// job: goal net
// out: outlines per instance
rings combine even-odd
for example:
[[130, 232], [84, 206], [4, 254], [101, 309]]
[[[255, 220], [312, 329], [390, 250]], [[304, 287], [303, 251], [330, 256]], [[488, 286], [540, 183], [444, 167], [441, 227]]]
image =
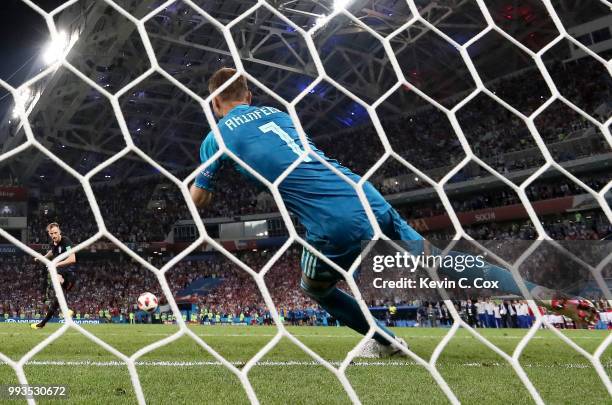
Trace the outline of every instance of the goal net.
[[[563, 2], [544, 0], [517, 6], [501, 1], [394, 2], [334, 1], [243, 1], [231, 11], [220, 2], [184, 1], [68, 1], [54, 10], [44, 10], [35, 1], [21, 0], [44, 20], [57, 47], [49, 51], [49, 65], [16, 87], [0, 79], [0, 86], [14, 99], [13, 129], [23, 135], [22, 142], [5, 143], [1, 160], [5, 163], [31, 147], [62, 169], [82, 186], [98, 231], [75, 246], [76, 252], [93, 246], [103, 237], [154, 276], [178, 325], [178, 331], [127, 356], [69, 317], [67, 303], [57, 278], [57, 263], [69, 256], [65, 253], [50, 261], [7, 230], [0, 229], [0, 236], [48, 266], [66, 323], [17, 360], [0, 352], [0, 359], [14, 370], [21, 385], [29, 382], [23, 367], [45, 348], [72, 328], [126, 363], [138, 403], [146, 402], [136, 365], [144, 355], [188, 336], [237, 377], [252, 404], [260, 401], [249, 377], [252, 369], [285, 337], [335, 375], [353, 404], [361, 400], [345, 372], [379, 328], [354, 277], [360, 266], [360, 259], [344, 270], [310, 245], [288, 211], [278, 188], [299, 163], [316, 159], [352, 187], [364, 206], [376, 240], [389, 239], [380, 229], [362, 186], [369, 180], [389, 196], [415, 190], [430, 194], [431, 200], [414, 200], [402, 214], [418, 219], [428, 210], [447, 227], [426, 218], [410, 223], [431, 238], [466, 242], [510, 271], [536, 320], [510, 354], [503, 350], [465, 320], [442, 287], [437, 290], [448, 308], [451, 325], [429, 358], [405, 348], [400, 349], [428, 373], [451, 404], [460, 401], [438, 367], [438, 359], [461, 328], [506, 361], [536, 404], [545, 402], [519, 359], [538, 330], [545, 326], [588, 361], [611, 396], [612, 384], [601, 358], [612, 341], [610, 334], [590, 353], [556, 328], [541, 311], [526, 285], [521, 268], [537, 250], [547, 246], [584, 267], [601, 295], [610, 301], [607, 279], [612, 254], [603, 255], [597, 263], [588, 262], [577, 252], [556, 240], [555, 228], [542, 222], [540, 196], [551, 191], [538, 183], [554, 174], [564, 178], [560, 197], [571, 197], [570, 211], [582, 202], [597, 212], [599, 220], [612, 222], [609, 172], [595, 178], [573, 163], [585, 155], [602, 168], [612, 145], [609, 91], [594, 84], [588, 95], [576, 93], [576, 87], [601, 79], [609, 85], [612, 63], [598, 47], [600, 34], [567, 25], [559, 10], [568, 6]], [[254, 281], [276, 329], [274, 337], [241, 367], [228, 360], [186, 325], [167, 277], [175, 267], [204, 244], [220, 253]], [[370, 330], [341, 362], [329, 362], [286, 328], [265, 277], [292, 245], [302, 246], [338, 272], [368, 319]], [[178, 188], [187, 208], [182, 214], [194, 219], [195, 238], [168, 261], [149, 261], [114, 231], [121, 228], [103, 215], [114, 199], [96, 190], [92, 182], [101, 177], [111, 178], [109, 168], [123, 158], [137, 159], [165, 177], [170, 186]], [[277, 209], [289, 236], [280, 248], [263, 261], [260, 270], [244, 263], [214, 235], [193, 202], [188, 189], [197, 174], [225, 156], [266, 187], [269, 195], [259, 195], [257, 205]], [[273, 105], [289, 113], [303, 144], [296, 146], [297, 159], [272, 183], [225, 146], [210, 101], [241, 75], [247, 77], [258, 104]], [[45, 88], [59, 89], [69, 98], [75, 81], [91, 90], [79, 102], [107, 99], [120, 137], [103, 144], [110, 156], [67, 162], [63, 149], [74, 147], [78, 135], [42, 141], [36, 128], [56, 125], [36, 118], [36, 106]], [[157, 146], [158, 156], [175, 147], [198, 157], [199, 144], [175, 138], [153, 145], [140, 132], [162, 130], [159, 125], [127, 113], [128, 104], [161, 89], [140, 90], [153, 77], [160, 78], [198, 109], [191, 121], [206, 120], [219, 146], [219, 152], [203, 164], [193, 162], [178, 169], [151, 157], [148, 148]], [[464, 213], [478, 210], [477, 202], [457, 197], [458, 182], [485, 178], [504, 192], [493, 197], [521, 212], [521, 221], [530, 223], [529, 229], [519, 224], [495, 231], [477, 225], [491, 222], [499, 212], [479, 213], [470, 221]], [[120, 57], [106, 61], [113, 69], [97, 70], [81, 58], [72, 57], [83, 35], [104, 35], [111, 14], [123, 19], [133, 30], [100, 40], [100, 49], [79, 50], [93, 54], [108, 46]], [[314, 152], [307, 138], [320, 133], [315, 142], [327, 154], [325, 145], [345, 153], [341, 162], [363, 177], [356, 183]], [[511, 259], [498, 255], [495, 245], [477, 241], [496, 238], [501, 231], [509, 239], [528, 239]], [[237, 75], [210, 95], [204, 81], [220, 66], [235, 66]], [[244, 201], [227, 192], [213, 208], [221, 212]], [[574, 124], [576, 132], [562, 138], [556, 130], [566, 118]], [[198, 44], [192, 36], [204, 32], [224, 45]], [[484, 120], [495, 126], [525, 129], [494, 132], [484, 130]], [[563, 67], [548, 57], [561, 48], [566, 53]], [[462, 10], [480, 16], [479, 22], [461, 20]], [[285, 60], [273, 60], [274, 49], [284, 48]], [[612, 2], [594, 0], [600, 10], [612, 9]], [[94, 12], [107, 15], [94, 24], [86, 18]], [[60, 17], [78, 5], [79, 11], [68, 20]], [[57, 79], [58, 68], [66, 72], [72, 82]], [[125, 56], [138, 50], [144, 58], [136, 61]], [[198, 57], [207, 52], [215, 57], [199, 64]], [[283, 73], [262, 76], [263, 68]], [[86, 123], [69, 121], [74, 131]], [[538, 25], [532, 34], [519, 27]], [[502, 59], [512, 54], [517, 58], [505, 65]], [[168, 107], [167, 115], [184, 113]], [[500, 158], [505, 147], [512, 151]]]

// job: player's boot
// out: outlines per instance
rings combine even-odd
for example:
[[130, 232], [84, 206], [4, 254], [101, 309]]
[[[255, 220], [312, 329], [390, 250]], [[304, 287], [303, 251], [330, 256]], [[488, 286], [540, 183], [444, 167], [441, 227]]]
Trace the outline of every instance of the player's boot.
[[[363, 358], [392, 358], [390, 357], [404, 358], [408, 357], [397, 345], [395, 342], [389, 345], [383, 345], [378, 342], [374, 339], [370, 339], [364, 346], [361, 351], [356, 357]], [[404, 339], [397, 337], [394, 339], [401, 345], [406, 348], [408, 348], [408, 346]]]
[[[30, 324], [31, 329], [36, 330], [44, 328], [45, 324], [44, 325], [41, 321], [40, 323], [34, 324]], [[71, 318], [74, 312], [72, 310], [68, 309], [68, 314]]]

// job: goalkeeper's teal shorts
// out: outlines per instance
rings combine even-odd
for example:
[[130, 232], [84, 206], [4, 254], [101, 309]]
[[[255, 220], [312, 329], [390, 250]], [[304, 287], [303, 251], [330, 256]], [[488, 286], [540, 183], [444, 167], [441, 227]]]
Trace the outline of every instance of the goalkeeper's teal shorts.
[[[361, 232], [353, 232], [357, 237], [349, 238], [350, 242], [339, 245], [329, 238], [311, 235], [307, 235], [307, 242], [325, 256], [340, 267], [347, 271], [361, 253], [362, 243], [370, 241], [373, 236], [373, 230], [369, 223], [366, 223], [367, 227], [362, 228]], [[392, 240], [413, 241], [424, 241], [423, 237], [404, 220], [395, 209], [391, 208], [376, 218], [383, 233]], [[336, 282], [343, 279], [342, 275], [307, 249], [303, 248], [301, 263], [302, 272], [305, 276], [316, 281], [327, 281]], [[422, 247], [413, 247], [420, 251]]]

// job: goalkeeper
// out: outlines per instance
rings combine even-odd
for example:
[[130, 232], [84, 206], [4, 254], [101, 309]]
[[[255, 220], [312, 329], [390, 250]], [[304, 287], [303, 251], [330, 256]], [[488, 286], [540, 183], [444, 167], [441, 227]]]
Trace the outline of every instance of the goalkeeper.
[[[321, 253], [344, 269], [348, 269], [361, 252], [361, 242], [373, 238], [373, 230], [353, 187], [311, 156], [307, 156], [279, 185], [279, 191], [288, 210], [296, 215], [307, 231], [306, 240]], [[211, 101], [214, 112], [219, 120], [218, 126], [225, 145], [242, 160], [269, 181], [274, 182], [304, 151], [290, 116], [274, 107], [251, 107], [252, 95], [242, 75]], [[301, 259], [302, 275], [300, 286], [304, 292], [334, 317], [361, 334], [367, 333], [369, 325], [356, 300], [335, 286], [342, 276], [304, 248]], [[423, 237], [409, 226], [373, 186], [367, 181], [363, 189], [382, 232], [393, 240], [414, 241], [422, 247]], [[223, 155], [198, 174], [190, 190], [192, 199], [199, 208], [208, 205], [212, 197], [212, 183], [215, 174], [227, 156]], [[465, 271], [460, 275], [470, 278], [483, 277], [489, 280], [499, 280], [499, 290], [515, 294], [521, 294], [509, 271], [488, 264], [485, 269], [471, 272]], [[205, 137], [200, 149], [200, 161], [205, 162], [220, 150], [212, 132]], [[231, 68], [223, 68], [214, 73], [209, 82], [209, 92], [214, 92], [237, 72]], [[376, 332], [373, 343], [380, 358], [399, 352], [384, 337]], [[311, 149], [339, 171], [355, 182], [359, 181], [360, 177], [326, 156], [310, 143]], [[458, 276], [451, 268], [440, 268], [441, 273]], [[249, 177], [249, 173], [236, 164], [238, 171]], [[379, 325], [389, 336], [395, 337], [391, 331]], [[406, 345], [402, 339], [396, 338], [399, 344]], [[529, 290], [537, 286], [528, 282]]]

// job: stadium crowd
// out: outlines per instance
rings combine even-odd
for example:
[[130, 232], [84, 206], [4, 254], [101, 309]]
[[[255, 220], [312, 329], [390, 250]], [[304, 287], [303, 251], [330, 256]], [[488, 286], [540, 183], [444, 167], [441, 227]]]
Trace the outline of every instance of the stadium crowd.
[[[541, 165], [543, 158], [536, 150], [536, 144], [523, 121], [517, 116], [487, 96], [481, 95], [472, 100], [457, 113], [458, 119], [474, 153], [503, 174]], [[415, 109], [421, 111], [405, 116], [394, 115], [389, 120], [382, 115], [381, 121], [391, 145], [397, 153], [426, 173], [444, 166], [449, 168], [459, 162], [465, 155], [457, 137], [444, 114], [429, 106]], [[555, 101], [535, 119], [536, 128], [548, 146], [569, 139], [583, 137], [586, 130], [591, 129], [590, 141], [572, 146], [569, 150], [555, 147], [549, 149], [558, 162], [610, 152], [610, 147], [594, 126], [578, 113], [559, 101]], [[359, 174], [363, 174], [380, 158], [384, 151], [376, 133], [371, 125], [349, 130], [345, 133], [317, 138], [316, 145], [326, 153]], [[526, 79], [530, 83], [543, 83], [532, 78], [534, 71], [528, 71], [511, 78], [502, 79], [490, 86], [493, 91], [512, 105], [523, 103], [528, 113], [532, 112], [551, 96], [548, 89], [525, 85]], [[579, 97], [578, 86], [583, 84], [583, 80], [570, 79], [575, 73], [576, 66], [570, 64], [569, 68], [562, 65], [553, 65], [554, 76], [566, 79], [563, 90], [576, 97], [569, 98], [588, 111], [597, 119], [605, 120], [610, 109], [608, 101], [612, 95], [612, 88], [605, 84], [584, 97]], [[385, 179], [407, 173], [408, 169], [396, 162], [382, 166], [371, 179], [379, 187]], [[383, 192], [403, 192], [401, 187], [385, 185]], [[604, 73], [592, 66], [598, 62], [583, 61], [593, 67], [588, 75], [598, 75]], [[483, 169], [470, 175], [476, 177], [486, 174]], [[527, 157], [513, 152], [530, 152]], [[594, 82], [610, 83], [593, 77]], [[441, 176], [437, 173], [432, 177], [438, 181]], [[604, 105], [599, 114], [594, 112]], [[403, 108], [409, 111], [416, 108]]]
[[[108, 253], [97, 259], [78, 259], [78, 287], [67, 294], [68, 305], [75, 313], [88, 318], [99, 317], [101, 310], [113, 316], [123, 315], [126, 320], [130, 312], [135, 311], [137, 298], [144, 291], [152, 292], [159, 297], [164, 296], [156, 278], [151, 272], [124, 255], [108, 257]], [[229, 313], [266, 314], [265, 304], [252, 278], [228, 260], [219, 256], [209, 260], [185, 260], [179, 263], [166, 274], [171, 291], [175, 294], [199, 278], [218, 278], [222, 280], [221, 284], [209, 294], [196, 298], [198, 305], [225, 315]], [[25, 256], [1, 256], [0, 261], [0, 284], [9, 287], [0, 290], [0, 316], [34, 318], [45, 313], [48, 298], [53, 295], [45, 267]], [[313, 303], [298, 290], [299, 273], [294, 266], [299, 262], [299, 255], [293, 249], [266, 275], [266, 281], [277, 306], [281, 308], [312, 307]], [[241, 252], [236, 255], [254, 269], [260, 269], [268, 258], [253, 252]]]
[[[612, 234], [612, 226], [605, 215], [601, 210], [590, 210], [574, 213], [569, 213], [547, 216], [542, 222], [543, 228], [552, 239], [559, 240], [599, 240]], [[510, 222], [494, 222], [464, 226], [464, 231], [477, 240], [532, 240], [537, 238], [536, 228], [530, 220], [518, 220]], [[438, 231], [427, 232], [423, 235], [432, 240], [451, 240], [455, 234], [454, 230], [447, 229]]]
[[[169, 193], [154, 196], [151, 194], [141, 199], [142, 203], [139, 208], [123, 209], [131, 204], [128, 195], [122, 197], [118, 186], [117, 193], [113, 194], [117, 198], [102, 209], [106, 224], [110, 232], [124, 242], [147, 242], [164, 240], [177, 220], [191, 217], [184, 204], [176, 196]], [[44, 227], [50, 222], [70, 218], [66, 221], [72, 240], [80, 242], [95, 234], [97, 228], [84, 195], [73, 190], [65, 190], [55, 203], [54, 212], [30, 209], [28, 219], [29, 241], [33, 243], [45, 243], [48, 239]], [[515, 192], [509, 189], [493, 190], [451, 197], [451, 204], [457, 213], [522, 203]], [[573, 181], [566, 179], [558, 179], [529, 186], [525, 191], [531, 202], [587, 193]], [[481, 239], [495, 238], [492, 234], [504, 234], [510, 238], [531, 239], [533, 228], [528, 222], [518, 221], [512, 224], [485, 224], [468, 228]], [[592, 239], [610, 234], [610, 225], [602, 214], [597, 214], [596, 226], [595, 231], [591, 236], [586, 235], [587, 228], [574, 226], [570, 224], [561, 228], [553, 222], [548, 229], [552, 238], [564, 238], [568, 235], [578, 239]], [[397, 206], [398, 211], [408, 220], [425, 218], [447, 213], [440, 201], [436, 200], [432, 202], [412, 203]], [[603, 173], [583, 180], [588, 185], [597, 191], [609, 182], [608, 173]], [[146, 207], [149, 201], [158, 201], [158, 197], [163, 199], [160, 206]], [[262, 213], [255, 205], [250, 205], [250, 211]], [[221, 206], [224, 200], [221, 195], [214, 204]], [[262, 211], [276, 211], [274, 206]], [[242, 215], [250, 213], [243, 209]], [[70, 206], [62, 201], [71, 201]], [[147, 195], [145, 191], [140, 195]], [[228, 192], [227, 198], [231, 200]]]
[[[125, 184], [107, 185], [94, 189], [108, 230], [125, 243], [164, 241], [177, 220], [192, 218], [180, 194], [169, 184], [150, 180], [139, 183], [139, 193], [127, 192]], [[94, 235], [98, 229], [84, 194], [80, 189], [64, 189], [50, 204], [42, 200], [31, 200], [28, 212], [28, 242], [33, 243], [45, 243], [48, 239], [45, 228], [48, 223], [56, 221], [67, 226], [70, 237], [74, 242], [81, 242]], [[276, 211], [276, 205], [263, 198], [258, 202], [256, 196], [237, 193], [240, 198], [236, 198], [231, 187], [214, 195], [212, 209], [201, 210], [201, 215], [208, 217], [243, 215]], [[522, 203], [516, 193], [507, 187], [502, 189], [492, 189], [460, 195], [450, 195], [451, 204], [457, 213]], [[585, 194], [585, 190], [569, 179], [562, 177], [533, 182], [526, 190], [527, 196], [532, 202], [560, 197]], [[402, 204], [395, 207], [408, 220], [418, 219], [446, 214], [445, 209], [439, 199], [432, 201]], [[475, 233], [482, 239], [489, 238], [492, 230], [514, 237], [518, 235], [532, 239], [520, 221], [513, 224], [510, 234], [505, 227], [498, 224], [480, 225]], [[599, 190], [609, 182], [609, 173], [605, 171], [580, 177], [593, 190]], [[609, 226], [600, 214], [595, 237], [609, 235]], [[559, 228], [554, 226], [550, 228], [554, 235], [563, 236], [580, 229]], [[234, 212], [232, 207], [240, 202], [245, 207]], [[240, 183], [236, 182], [233, 187], [240, 190]]]
[[[467, 193], [460, 195], [452, 194], [449, 198], [453, 207], [456, 212], [463, 212], [495, 207], [501, 207], [514, 204], [521, 204], [521, 200], [514, 191], [507, 187], [501, 189], [492, 187], [491, 189], [479, 191], [478, 193]], [[531, 202], [588, 193], [576, 183], [564, 177], [533, 183], [525, 189], [528, 198]], [[446, 210], [440, 201], [436, 200], [417, 203], [410, 203], [398, 208], [404, 217], [410, 219], [423, 218], [445, 214]], [[581, 180], [594, 190], [600, 190], [607, 185], [610, 180], [610, 172], [603, 172], [584, 176]]]
[[[250, 275], [218, 253], [202, 260], [187, 257], [166, 273], [170, 289], [175, 297], [196, 307], [198, 322], [218, 322], [222, 319], [249, 319], [256, 323], [271, 323], [269, 311], [256, 284]], [[143, 291], [149, 291], [161, 298], [160, 304], [166, 304], [155, 275], [123, 254], [99, 253], [103, 256], [96, 258], [90, 254], [85, 259], [78, 259], [78, 287], [67, 294], [68, 306], [74, 310], [77, 319], [98, 319], [105, 322], [133, 319], [137, 309], [137, 298]], [[0, 262], [0, 283], [8, 288], [0, 289], [0, 318], [39, 318], [45, 313], [51, 293], [47, 295], [48, 282], [46, 269], [27, 256], [2, 256]], [[279, 313], [288, 324], [332, 324], [336, 322], [298, 289], [300, 274], [299, 266], [301, 249], [289, 248], [265, 275], [266, 286]], [[360, 287], [363, 297], [371, 307], [383, 306], [385, 310], [380, 318], [392, 324], [400, 318], [394, 314], [393, 307], [411, 305], [413, 312], [408, 316], [420, 326], [444, 326], [450, 323], [448, 308], [441, 302], [429, 300], [412, 300], [397, 296], [391, 298], [361, 282]], [[525, 316], [530, 315], [524, 303], [506, 301], [493, 304], [488, 298], [474, 307], [465, 299], [456, 301], [457, 311], [469, 323], [479, 327], [527, 327], [531, 322]], [[244, 251], [235, 253], [237, 257], [255, 271], [259, 271], [274, 252], [260, 252]], [[192, 291], [186, 295], [180, 292], [198, 279], [217, 279], [218, 283], [207, 293], [199, 294]], [[523, 275], [534, 282], [554, 282], [546, 268], [552, 266], [550, 260], [539, 261], [538, 271]], [[607, 309], [604, 301], [597, 302], [602, 311]]]
[[[154, 176], [130, 183], [106, 181], [94, 183], [93, 190], [108, 230], [124, 243], [163, 241], [177, 221], [191, 217], [180, 194], [171, 183]], [[103, 254], [100, 258], [79, 259], [79, 286], [66, 297], [77, 317], [107, 319], [117, 316], [127, 320], [135, 312], [137, 296], [145, 290], [162, 297], [156, 278], [132, 260]], [[522, 120], [487, 96], [479, 95], [457, 112], [457, 117], [474, 153], [502, 174], [540, 166], [543, 161], [534, 141]], [[269, 312], [252, 277], [227, 260], [217, 257], [209, 260], [185, 259], [167, 273], [171, 291], [175, 294], [199, 278], [214, 278], [221, 281], [208, 294], [189, 297], [199, 310], [201, 321], [239, 316], [270, 322]], [[400, 155], [437, 180], [464, 157], [463, 149], [445, 115], [431, 106], [424, 106], [407, 115], [381, 115], [381, 122], [393, 147]], [[95, 234], [98, 229], [83, 191], [79, 188], [66, 188], [52, 194], [29, 199], [27, 242], [37, 244], [47, 243], [46, 224], [56, 221], [65, 226], [65, 233], [75, 242], [81, 242]], [[537, 117], [535, 125], [557, 160], [561, 162], [610, 152], [610, 147], [589, 122], [563, 103], [556, 101]], [[48, 286], [46, 270], [28, 257], [1, 255], [0, 260], [0, 284], [8, 288], [0, 289], [0, 317], [37, 318], [45, 312]], [[315, 323], [321, 315], [320, 309], [298, 289], [300, 249], [290, 249], [266, 275], [267, 287], [280, 314], [290, 323]], [[261, 195], [261, 188], [246, 179], [226, 164], [219, 176], [212, 205], [199, 212], [204, 217], [230, 217], [276, 211], [276, 205]], [[335, 136], [319, 137], [313, 141], [325, 154], [363, 175], [382, 155], [383, 149], [372, 127], [363, 126]], [[608, 110], [602, 109], [612, 94], [609, 86], [592, 87], [584, 83], [598, 83], [599, 70], [585, 68], [584, 60], [580, 66], [574, 63], [551, 66], [551, 74], [557, 83], [562, 83], [561, 93], [598, 119], [606, 118]], [[526, 327], [533, 316], [521, 301], [457, 300], [456, 309], [467, 322], [476, 327]], [[612, 226], [601, 210], [588, 210], [547, 216], [540, 219], [548, 235], [557, 240], [596, 240], [612, 234]], [[535, 72], [527, 72], [491, 83], [489, 89], [525, 114], [533, 113], [551, 95], [545, 86], [525, 86]], [[456, 213], [521, 203], [515, 192], [492, 188], [450, 197]], [[480, 224], [466, 227], [466, 231], [477, 240], [533, 239], [538, 235], [529, 220]], [[526, 189], [528, 199], [535, 201], [586, 193], [570, 179], [558, 177], [535, 182]], [[389, 184], [385, 180], [410, 173], [402, 164], [392, 161], [383, 165], [371, 178], [386, 195], [424, 186], [401, 182]], [[444, 302], [409, 302], [414, 308], [418, 325], [447, 325], [452, 321]], [[427, 201], [398, 207], [406, 219], [419, 219], [445, 214], [445, 208], [438, 202]], [[257, 271], [271, 257], [260, 252], [237, 252], [238, 257]], [[579, 176], [591, 188], [599, 190], [610, 181], [609, 171]], [[455, 182], [481, 177], [487, 173], [472, 163], [450, 181]], [[390, 324], [395, 321], [391, 308], [408, 303], [373, 299], [368, 304], [386, 307], [385, 317]], [[451, 239], [455, 232], [447, 230], [424, 233], [430, 239]], [[537, 273], [524, 275], [535, 281], [542, 281]], [[556, 146], [578, 140], [569, 147]], [[578, 91], [586, 86], [592, 90], [586, 93]], [[597, 302], [604, 311], [606, 302]], [[540, 263], [544, 269], [552, 263]]]
[[[94, 191], [108, 229], [123, 242], [131, 243], [164, 240], [177, 220], [191, 217], [176, 186], [155, 176], [150, 179], [116, 183], [107, 181], [94, 182]], [[474, 152], [502, 174], [540, 166], [543, 160], [539, 152], [520, 153], [537, 149], [535, 143], [521, 119], [482, 93], [457, 112], [457, 117]], [[437, 180], [465, 156], [461, 146], [445, 115], [426, 103], [409, 115], [381, 114], [381, 121], [395, 150], [402, 156]], [[556, 101], [540, 114], [534, 122], [547, 145], [565, 141], [577, 141], [565, 148], [550, 148], [554, 158], [560, 162], [610, 152], [610, 147], [596, 128], [579, 114], [561, 102]], [[45, 195], [31, 200], [28, 212], [28, 242], [43, 243], [47, 240], [45, 225], [53, 220], [63, 223], [70, 217], [70, 233], [73, 240], [82, 241], [94, 234], [97, 228], [86, 197], [80, 188], [63, 189], [59, 195]], [[204, 218], [231, 217], [259, 213], [268, 213], [278, 210], [272, 198], [254, 182], [247, 180], [226, 164], [219, 175], [212, 204], [199, 212]], [[382, 155], [383, 149], [371, 125], [353, 128], [347, 133], [314, 139], [315, 144], [328, 155], [360, 174], [364, 174]], [[612, 90], [606, 85], [593, 88], [587, 95], [577, 90], [585, 84], [584, 71], [593, 84], [600, 81], [600, 70], [594, 65], [588, 70], [584, 65], [598, 63], [591, 60], [583, 60], [579, 63], [554, 64], [550, 66], [552, 76], [563, 83], [562, 93], [599, 119], [608, 111], [600, 108], [612, 96]], [[512, 77], [504, 78], [487, 84], [497, 95], [525, 113], [534, 112], [550, 95], [535, 72], [529, 70]], [[493, 190], [451, 199], [456, 212], [520, 203], [514, 192]], [[370, 178], [385, 195], [427, 186], [425, 182], [398, 181], [392, 182], [385, 180], [408, 174], [408, 169], [391, 158]], [[561, 178], [534, 182], [526, 191], [532, 201], [584, 192], [572, 180]], [[426, 202], [401, 208], [402, 214], [410, 220], [443, 214], [445, 210], [439, 202]], [[450, 181], [462, 181], [489, 174], [477, 164], [470, 163]], [[609, 173], [579, 177], [597, 191], [609, 181]], [[340, 143], [336, 137], [350, 141]], [[524, 86], [527, 80], [534, 86]], [[490, 234], [488, 229], [481, 234]]]
[[[158, 178], [132, 183], [113, 183], [98, 185], [94, 189], [108, 229], [125, 242], [163, 240], [175, 220], [191, 218], [181, 197], [173, 185]], [[522, 120], [487, 96], [479, 95], [458, 111], [458, 120], [475, 154], [503, 174], [540, 166], [544, 161]], [[465, 156], [460, 143], [444, 114], [427, 104], [409, 115], [381, 114], [381, 121], [395, 150], [408, 161], [438, 180]], [[554, 158], [560, 162], [611, 152], [610, 147], [596, 128], [583, 117], [560, 101], [556, 101], [538, 116], [535, 123], [545, 142], [549, 145], [568, 140], [579, 140], [564, 148], [550, 147]], [[275, 204], [260, 194], [262, 189], [256, 183], [246, 180], [226, 163], [220, 174], [212, 205], [201, 212], [204, 217], [228, 217], [277, 211]], [[39, 215], [28, 219], [29, 240], [35, 243], [46, 240], [43, 229], [50, 215], [61, 218], [84, 215], [70, 227], [75, 239], [82, 240], [96, 232], [95, 222], [81, 189], [67, 189], [58, 196], [41, 197], [29, 211]], [[368, 125], [354, 128], [345, 133], [314, 139], [315, 144], [328, 155], [359, 174], [364, 174], [382, 155], [383, 149], [373, 128]], [[552, 76], [563, 83], [562, 93], [599, 119], [607, 114], [606, 106], [612, 92], [608, 85], [596, 86], [587, 95], [578, 90], [586, 83], [601, 83], [600, 71], [592, 60], [583, 60], [578, 63], [555, 64], [550, 67]], [[488, 84], [491, 90], [523, 112], [530, 113], [540, 106], [550, 95], [532, 70]], [[411, 173], [403, 166], [391, 158], [370, 179], [385, 194], [391, 194], [427, 185], [404, 181], [390, 182], [386, 180]], [[488, 175], [480, 166], [470, 163], [450, 181], [455, 182]], [[457, 203], [456, 209], [495, 205], [496, 201], [485, 201], [487, 196]], [[574, 191], [577, 187], [571, 180], [562, 180], [549, 196], [567, 195], [567, 188]], [[427, 207], [419, 213], [419, 207], [411, 207], [410, 218], [443, 213], [439, 204], [432, 211]], [[515, 195], [500, 196], [490, 192], [505, 204], [519, 202]], [[544, 194], [532, 186], [528, 190], [535, 199], [544, 198]], [[606, 175], [597, 180], [597, 187], [610, 180]], [[48, 210], [41, 208], [46, 201], [53, 202]], [[151, 210], [158, 210], [153, 216], [149, 215]], [[349, 141], [340, 143], [336, 137]], [[584, 64], [594, 64], [588, 70]], [[524, 86], [527, 80], [534, 86]]]

